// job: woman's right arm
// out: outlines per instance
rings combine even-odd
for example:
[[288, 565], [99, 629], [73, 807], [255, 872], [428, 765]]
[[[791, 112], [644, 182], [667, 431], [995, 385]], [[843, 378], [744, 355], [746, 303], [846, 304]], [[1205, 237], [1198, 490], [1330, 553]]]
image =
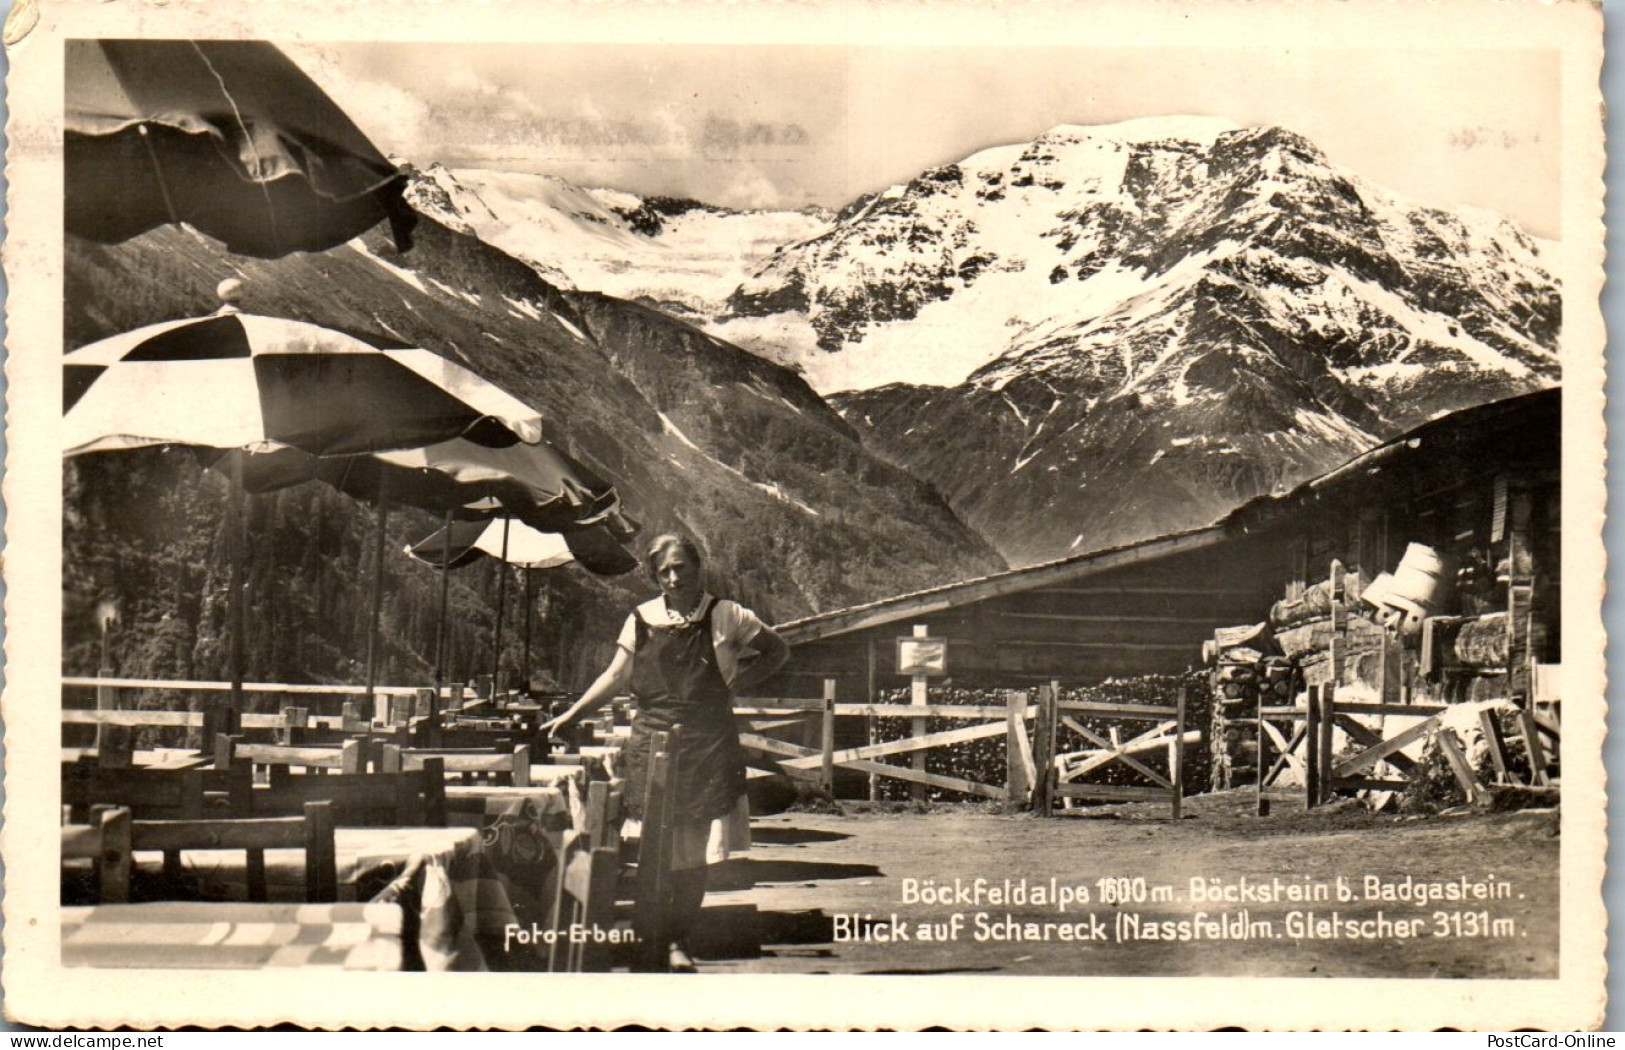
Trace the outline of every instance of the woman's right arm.
[[623, 648], [617, 647], [615, 655], [607, 668], [569, 709], [557, 717], [543, 724], [542, 730], [552, 733], [568, 726], [584, 715], [595, 710], [614, 697], [626, 691], [632, 681], [633, 655]]

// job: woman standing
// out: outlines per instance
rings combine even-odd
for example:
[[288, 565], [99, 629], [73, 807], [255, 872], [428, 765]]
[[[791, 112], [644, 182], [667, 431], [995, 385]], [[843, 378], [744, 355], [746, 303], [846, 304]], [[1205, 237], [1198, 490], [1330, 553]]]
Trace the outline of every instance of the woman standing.
[[701, 558], [697, 546], [686, 537], [666, 533], [654, 539], [648, 550], [649, 567], [662, 595], [637, 607], [625, 623], [611, 664], [570, 709], [543, 727], [556, 732], [630, 687], [637, 708], [628, 755], [627, 802], [633, 816], [642, 819], [652, 733], [683, 727], [676, 745], [677, 770], [672, 837], [672, 889], [664, 929], [639, 933], [665, 940], [670, 972], [695, 972], [687, 940], [703, 904], [707, 881], [706, 848], [712, 821], [728, 815], [745, 792], [745, 764], [732, 712], [734, 692], [750, 690], [775, 674], [789, 657], [788, 645], [750, 610], [732, 601], [713, 597], [703, 587]]

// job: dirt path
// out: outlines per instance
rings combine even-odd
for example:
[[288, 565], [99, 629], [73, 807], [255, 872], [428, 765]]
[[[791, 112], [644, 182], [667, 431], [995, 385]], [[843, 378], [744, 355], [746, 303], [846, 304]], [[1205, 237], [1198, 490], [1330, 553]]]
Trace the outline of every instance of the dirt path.
[[[1125, 807], [1050, 820], [969, 812], [841, 815], [796, 813], [757, 819], [750, 858], [716, 870], [697, 949], [706, 972], [1094, 974], [1421, 977], [1553, 977], [1558, 965], [1558, 846], [1556, 813], [1481, 814], [1413, 819], [1374, 816], [1359, 810], [1250, 816], [1250, 796], [1220, 795], [1190, 800], [1187, 819], [1174, 827], [1159, 810]], [[1060, 908], [1051, 902], [1009, 903], [974, 894], [976, 879], [995, 892], [1009, 883], [1033, 895], [1054, 885], [1086, 888], [1092, 899]], [[1143, 902], [1102, 903], [1099, 878], [1144, 877]], [[1403, 893], [1407, 878], [1439, 894], [1466, 893], [1467, 899], [1429, 901], [1368, 899], [1369, 890]], [[926, 885], [972, 894], [945, 903], [905, 898]], [[1229, 894], [1231, 899], [1197, 900], [1192, 879]], [[1289, 895], [1318, 893], [1331, 899], [1291, 900]], [[1491, 899], [1472, 897], [1482, 885]]]

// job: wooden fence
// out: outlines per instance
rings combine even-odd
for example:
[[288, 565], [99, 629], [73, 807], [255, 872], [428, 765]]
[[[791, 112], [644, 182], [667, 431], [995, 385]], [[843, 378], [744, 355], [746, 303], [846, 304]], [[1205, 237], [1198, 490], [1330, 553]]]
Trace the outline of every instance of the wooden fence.
[[[1259, 759], [1256, 792], [1257, 813], [1267, 815], [1273, 786], [1286, 768], [1299, 772], [1305, 804], [1310, 809], [1326, 803], [1344, 791], [1405, 791], [1424, 772], [1421, 764], [1405, 754], [1403, 750], [1434, 735], [1454, 778], [1470, 802], [1482, 798], [1487, 789], [1469, 763], [1464, 745], [1455, 730], [1440, 725], [1448, 706], [1338, 701], [1332, 684], [1309, 687], [1305, 706], [1259, 706], [1257, 716]], [[1560, 740], [1560, 725], [1514, 700], [1518, 715], [1516, 722], [1529, 757], [1531, 787], [1549, 784], [1552, 753], [1545, 739]], [[1497, 781], [1510, 784], [1519, 782], [1510, 770], [1501, 725], [1491, 710], [1481, 710], [1479, 722]], [[1376, 716], [1414, 718], [1387, 737], [1356, 719]], [[1339, 728], [1359, 750], [1339, 758], [1334, 751], [1334, 733]]]
[[[1176, 820], [1180, 815], [1184, 790], [1182, 770], [1186, 745], [1200, 741], [1200, 731], [1186, 729], [1187, 694], [1182, 689], [1175, 706], [1159, 706], [1061, 701], [1058, 682], [1035, 691], [1007, 691], [1005, 705], [837, 703], [834, 680], [826, 680], [822, 700], [768, 699], [736, 707], [735, 714], [750, 725], [739, 738], [757, 766], [818, 785], [832, 794], [837, 768], [1019, 805], [1031, 804], [1040, 815], [1051, 815], [1057, 802], [1069, 806], [1074, 801], [1167, 801]], [[1008, 770], [1003, 784], [987, 783], [879, 760], [1003, 736]], [[836, 749], [836, 718], [909, 718], [913, 733], [898, 739]], [[1083, 780], [1116, 762], [1151, 781], [1153, 786], [1108, 785]], [[1125, 741], [1115, 725], [1100, 733], [1081, 723], [1081, 717], [1152, 725]], [[819, 748], [765, 735], [776, 730], [799, 729], [806, 740], [810, 721], [817, 719]], [[1058, 736], [1063, 726], [1093, 746], [1059, 752]], [[928, 718], [965, 720], [978, 724], [928, 733], [924, 727]], [[1166, 756], [1166, 774], [1137, 756]]]
[[[1186, 692], [1171, 706], [1061, 701], [1059, 682], [1031, 691], [1007, 691], [1003, 705], [837, 703], [834, 680], [826, 680], [822, 699], [752, 699], [734, 708], [746, 725], [739, 738], [755, 766], [819, 785], [832, 795], [838, 769], [1034, 808], [1042, 815], [1081, 801], [1166, 801], [1177, 818], [1185, 788], [1181, 771], [1187, 745], [1200, 741], [1200, 730], [1186, 729]], [[89, 678], [64, 678], [65, 688], [97, 688], [98, 709], [63, 708], [63, 725], [210, 728], [211, 711], [120, 710], [116, 695], [123, 689], [218, 694], [230, 689], [225, 683]], [[898, 755], [916, 755], [973, 741], [1003, 737], [1008, 772], [1004, 783], [991, 783], [883, 761]], [[280, 695], [301, 702], [276, 713], [235, 713], [237, 730], [285, 730], [318, 722], [304, 705], [316, 696], [347, 698], [365, 691], [362, 687], [245, 683], [244, 693]], [[896, 739], [837, 749], [836, 720], [840, 718], [907, 718], [911, 732]], [[379, 723], [417, 724], [424, 716], [427, 690], [405, 687], [377, 687]], [[1150, 786], [1099, 784], [1088, 780], [1114, 764], [1150, 781]], [[334, 727], [358, 728], [365, 722], [351, 699]], [[1079, 736], [1088, 746], [1060, 751], [1058, 742], [1063, 728]], [[972, 724], [933, 732], [927, 731], [927, 719], [949, 719]], [[1150, 726], [1125, 738], [1118, 723]], [[802, 743], [769, 735], [797, 729]], [[1090, 727], [1090, 719], [1109, 724]]]

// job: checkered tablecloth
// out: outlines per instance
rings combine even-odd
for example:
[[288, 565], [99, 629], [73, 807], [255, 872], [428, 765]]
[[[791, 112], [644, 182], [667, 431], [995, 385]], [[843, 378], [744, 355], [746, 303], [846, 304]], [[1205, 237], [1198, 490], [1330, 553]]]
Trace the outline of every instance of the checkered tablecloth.
[[155, 902], [62, 908], [61, 915], [62, 964], [67, 967], [228, 969], [299, 968], [337, 968], [355, 970], [400, 970], [404, 964], [402, 909], [387, 903], [305, 904], [264, 904], [215, 902]]

